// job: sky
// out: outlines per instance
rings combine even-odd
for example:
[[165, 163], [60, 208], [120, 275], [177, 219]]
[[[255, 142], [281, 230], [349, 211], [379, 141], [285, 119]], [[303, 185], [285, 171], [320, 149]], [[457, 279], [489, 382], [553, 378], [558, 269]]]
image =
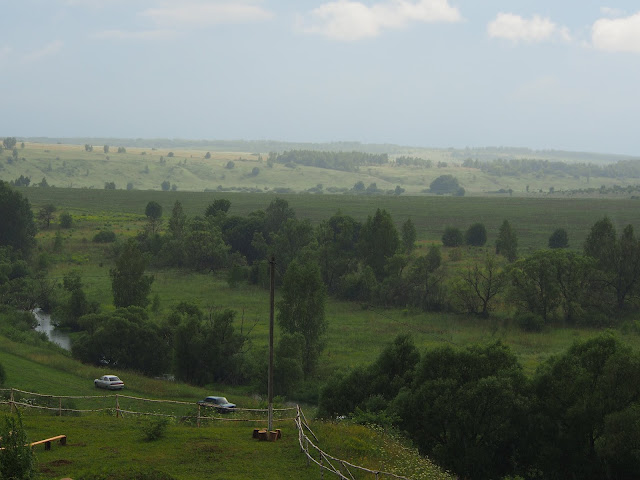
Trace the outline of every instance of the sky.
[[640, 155], [640, 3], [636, 0], [234, 0], [0, 0], [2, 25], [0, 33], [0, 136], [163, 138], [223, 140], [273, 140], [299, 142], [360, 141], [436, 148], [505, 146]]

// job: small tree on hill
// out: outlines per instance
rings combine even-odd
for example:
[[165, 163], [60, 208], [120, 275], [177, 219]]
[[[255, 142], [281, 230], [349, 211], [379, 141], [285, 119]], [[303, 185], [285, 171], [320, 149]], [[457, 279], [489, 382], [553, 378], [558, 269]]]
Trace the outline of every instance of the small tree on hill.
[[439, 195], [444, 194], [458, 194], [460, 187], [458, 180], [452, 175], [448, 174], [437, 177], [430, 185], [430, 191]]

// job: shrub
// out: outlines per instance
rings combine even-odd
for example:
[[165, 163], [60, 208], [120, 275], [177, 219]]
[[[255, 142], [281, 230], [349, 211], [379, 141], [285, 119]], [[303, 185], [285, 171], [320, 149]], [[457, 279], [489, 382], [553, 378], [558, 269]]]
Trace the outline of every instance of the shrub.
[[73, 224], [73, 219], [72, 215], [66, 212], [61, 214], [59, 219], [60, 227], [66, 229], [71, 228]]
[[169, 421], [166, 417], [157, 417], [144, 422], [141, 427], [144, 437], [145, 441], [154, 441], [159, 439], [165, 436]]
[[544, 324], [544, 320], [542, 316], [531, 312], [517, 312], [515, 318], [515, 320], [518, 326], [523, 330], [529, 332], [539, 332], [543, 330]]
[[35, 478], [35, 460], [32, 449], [29, 445], [26, 433], [23, 427], [21, 415], [18, 413], [17, 419], [13, 416], [5, 416], [3, 424], [0, 427], [0, 436], [2, 439], [2, 450], [0, 450], [0, 478], [5, 479], [26, 480]]
[[486, 242], [487, 238], [486, 227], [481, 223], [475, 223], [469, 227], [465, 233], [465, 244], [473, 246], [484, 246]]
[[116, 241], [116, 236], [115, 232], [107, 230], [104, 230], [99, 232], [93, 237], [92, 241], [96, 243], [111, 243]]
[[444, 246], [451, 247], [455, 247], [459, 246], [463, 244], [463, 234], [458, 228], [454, 227], [447, 227], [444, 232], [442, 238], [442, 242]]

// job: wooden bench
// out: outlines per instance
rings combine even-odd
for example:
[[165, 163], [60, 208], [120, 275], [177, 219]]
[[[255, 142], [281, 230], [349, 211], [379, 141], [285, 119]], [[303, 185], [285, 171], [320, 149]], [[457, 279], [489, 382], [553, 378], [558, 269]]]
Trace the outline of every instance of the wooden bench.
[[59, 435], [50, 438], [31, 443], [30, 446], [33, 447], [37, 445], [44, 444], [45, 446], [45, 450], [50, 450], [51, 448], [51, 442], [58, 440], [60, 441], [60, 445], [66, 445], [66, 435]]

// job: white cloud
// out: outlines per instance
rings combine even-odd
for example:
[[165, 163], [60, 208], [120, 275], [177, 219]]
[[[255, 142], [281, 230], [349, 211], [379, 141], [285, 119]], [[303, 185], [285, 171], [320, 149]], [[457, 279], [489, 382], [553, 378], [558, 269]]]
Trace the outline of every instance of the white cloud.
[[489, 23], [487, 29], [489, 36], [493, 38], [500, 38], [510, 40], [514, 42], [522, 41], [531, 43], [540, 42], [557, 38], [567, 41], [572, 40], [567, 28], [556, 24], [549, 19], [535, 14], [531, 19], [526, 19], [521, 16], [510, 13], [499, 13], [494, 21]]
[[164, 7], [152, 8], [142, 11], [140, 15], [147, 17], [160, 26], [175, 27], [181, 26], [188, 27], [205, 27], [218, 24], [256, 22], [269, 20], [273, 17], [272, 13], [259, 6], [246, 1], [233, 2], [227, 1], [223, 2], [202, 3], [186, 2], [166, 3]]
[[592, 43], [595, 48], [601, 50], [615, 52], [625, 52], [640, 53], [640, 11], [634, 15], [622, 18], [610, 19], [603, 18], [598, 20], [593, 24], [591, 33]]
[[61, 50], [63, 46], [63, 41], [57, 40], [52, 42], [37, 50], [27, 53], [22, 59], [22, 61], [27, 63], [34, 62], [46, 57], [57, 54]]
[[456, 22], [461, 20], [461, 16], [457, 8], [449, 6], [448, 0], [421, 0], [417, 1], [399, 0], [391, 0], [368, 6], [360, 2], [345, 0], [341, 0], [334, 2], [326, 3], [313, 10], [306, 16], [299, 19], [301, 30], [307, 33], [319, 34], [336, 40], [351, 41], [377, 36], [385, 29], [397, 29], [402, 28], [413, 22], [433, 23], [438, 22]]
[[171, 38], [176, 37], [176, 32], [172, 30], [158, 30], [136, 31], [108, 30], [104, 30], [91, 35], [94, 38], [101, 39], [130, 40], [128, 39], [139, 40], [153, 40]]

